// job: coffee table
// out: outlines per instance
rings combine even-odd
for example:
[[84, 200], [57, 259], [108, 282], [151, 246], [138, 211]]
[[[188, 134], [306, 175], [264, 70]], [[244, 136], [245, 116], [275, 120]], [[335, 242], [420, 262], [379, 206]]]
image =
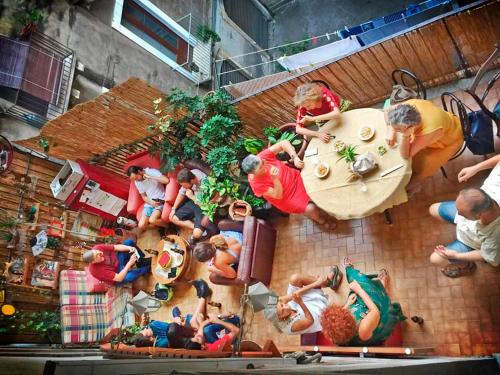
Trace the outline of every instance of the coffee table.
[[[331, 120], [320, 128], [336, 137], [328, 143], [324, 143], [318, 138], [312, 138], [306, 151], [306, 156], [310, 149], [317, 149], [318, 154], [304, 157], [304, 167], [301, 173], [306, 190], [309, 196], [320, 208], [339, 219], [345, 220], [365, 217], [377, 212], [382, 212], [396, 205], [406, 202], [408, 198], [405, 189], [411, 177], [411, 161], [403, 159], [398, 148], [390, 148], [385, 141], [386, 127], [383, 111], [370, 108], [352, 110], [341, 114], [341, 122], [337, 125]], [[339, 160], [340, 156], [334, 149], [333, 145], [336, 140], [340, 140], [347, 144], [356, 145], [356, 153], [362, 154], [368, 151], [375, 155], [379, 168], [355, 182], [346, 182], [350, 172], [348, 164], [343, 160]], [[362, 141], [358, 135], [359, 128], [366, 125], [375, 127], [375, 135], [368, 141]], [[325, 178], [321, 179], [315, 176], [314, 171], [317, 162], [326, 162], [330, 168], [329, 174]], [[380, 173], [399, 165], [403, 165], [399, 169], [383, 177]], [[381, 157], [377, 152], [377, 148], [382, 145], [386, 147], [387, 152]]]
[[177, 272], [175, 276], [171, 277], [167, 277], [162, 273], [158, 272], [157, 267], [157, 262], [164, 248], [165, 240], [160, 240], [157, 245], [156, 250], [158, 251], [158, 255], [153, 256], [152, 263], [152, 272], [154, 277], [156, 281], [163, 284], [170, 285], [183, 280], [183, 277], [186, 273], [190, 266], [191, 260], [190, 248], [187, 243], [182, 237], [175, 235], [170, 235], [165, 237], [177, 245], [179, 250], [184, 251], [183, 260], [180, 266], [177, 267]]

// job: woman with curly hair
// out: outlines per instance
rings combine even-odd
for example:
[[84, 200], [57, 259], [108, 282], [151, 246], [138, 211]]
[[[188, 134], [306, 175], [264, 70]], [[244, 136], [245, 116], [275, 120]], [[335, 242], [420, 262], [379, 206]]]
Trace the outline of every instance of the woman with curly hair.
[[349, 259], [345, 258], [344, 263], [346, 270], [346, 277], [352, 291], [346, 303], [343, 307], [332, 305], [324, 309], [320, 321], [325, 335], [338, 345], [376, 345], [381, 343], [389, 337], [397, 323], [406, 319], [402, 312], [401, 307], [398, 303], [392, 303], [386, 289], [389, 278], [387, 271], [383, 268], [379, 273], [377, 278], [373, 279], [355, 269]]

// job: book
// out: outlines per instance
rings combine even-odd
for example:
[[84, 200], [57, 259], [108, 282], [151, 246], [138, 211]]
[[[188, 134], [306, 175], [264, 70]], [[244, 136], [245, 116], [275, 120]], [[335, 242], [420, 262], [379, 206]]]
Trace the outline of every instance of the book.
[[35, 264], [33, 269], [31, 283], [32, 286], [42, 287], [46, 287], [56, 289], [57, 285], [60, 267], [59, 262], [55, 261], [46, 260], [38, 259]]

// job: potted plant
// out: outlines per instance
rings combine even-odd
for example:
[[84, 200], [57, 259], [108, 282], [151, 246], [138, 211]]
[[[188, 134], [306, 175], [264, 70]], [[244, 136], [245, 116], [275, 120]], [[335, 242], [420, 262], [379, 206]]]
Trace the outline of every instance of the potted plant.
[[[265, 127], [263, 131], [268, 140], [268, 147], [274, 144], [284, 140], [288, 140], [294, 147], [296, 152], [301, 158], [305, 152], [307, 145], [306, 138], [297, 134], [295, 129], [296, 129], [295, 123], [289, 123], [285, 124], [278, 128], [270, 126], [271, 127]], [[279, 160], [285, 161], [289, 161], [290, 157], [286, 153], [282, 153], [277, 156]]]
[[18, 220], [9, 215], [5, 210], [0, 210], [0, 239], [8, 243], [6, 248], [14, 248], [17, 243], [19, 239], [19, 233], [17, 230]]
[[211, 175], [205, 179], [200, 187], [200, 192], [197, 197], [200, 207], [205, 215], [212, 221], [218, 208], [227, 206], [231, 204], [233, 200], [239, 198], [239, 184], [228, 178], [225, 178], [221, 180], [217, 180], [215, 176]]
[[26, 312], [20, 311], [9, 317], [3, 316], [0, 320], [0, 333], [4, 334], [15, 333], [32, 332], [49, 341], [50, 344], [61, 343], [61, 337], [60, 314], [58, 311], [48, 311]]
[[342, 150], [338, 152], [339, 156], [340, 156], [339, 160], [345, 160], [349, 167], [350, 172], [350, 176], [348, 178], [347, 182], [352, 182], [358, 179], [359, 177], [360, 176], [353, 172], [352, 166], [354, 162], [355, 162], [358, 155], [356, 152], [356, 146], [354, 145], [346, 145]]

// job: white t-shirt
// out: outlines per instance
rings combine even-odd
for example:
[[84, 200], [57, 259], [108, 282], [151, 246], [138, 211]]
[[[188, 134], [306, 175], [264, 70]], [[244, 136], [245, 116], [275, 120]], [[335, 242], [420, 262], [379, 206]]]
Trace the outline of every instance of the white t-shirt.
[[[491, 223], [485, 226], [478, 221], [469, 220], [462, 216], [457, 214], [454, 221], [457, 225], [457, 239], [467, 245], [481, 252], [482, 257], [489, 263], [495, 266], [500, 265], [500, 217]], [[500, 194], [500, 162], [492, 171], [481, 187], [487, 194], [499, 204]]]
[[481, 189], [484, 191], [494, 200], [500, 205], [500, 163], [497, 164], [483, 183]]
[[[191, 188], [191, 189], [195, 195], [198, 191], [202, 182], [207, 176], [205, 173], [200, 170], [196, 169], [193, 169], [189, 171], [194, 174], [196, 178], [200, 181], [200, 185], [193, 184]], [[186, 192], [186, 190], [183, 186], [179, 189], [179, 193], [184, 196]]]
[[[159, 199], [163, 200], [165, 196], [165, 185], [156, 180], [150, 179], [145, 179], [142, 181], [135, 181], [135, 184], [140, 194], [144, 194], [145, 193], [148, 198], [152, 200], [155, 199]], [[156, 177], [160, 177], [163, 175], [159, 170], [151, 168], [144, 168], [144, 173], [150, 176]]]

